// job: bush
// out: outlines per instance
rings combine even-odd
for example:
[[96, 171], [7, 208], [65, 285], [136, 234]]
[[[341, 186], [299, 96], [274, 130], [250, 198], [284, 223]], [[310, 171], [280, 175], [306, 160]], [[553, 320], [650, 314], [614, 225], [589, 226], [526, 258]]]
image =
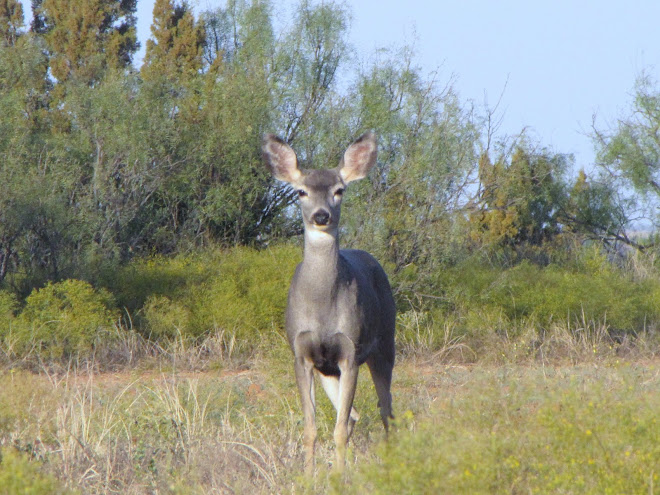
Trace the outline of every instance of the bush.
[[202, 254], [134, 261], [117, 275], [117, 280], [108, 285], [117, 289], [117, 299], [134, 310], [142, 333], [155, 340], [177, 337], [197, 338], [211, 331], [220, 331], [230, 334], [250, 348], [259, 344], [270, 331], [281, 332], [284, 326], [284, 315], [289, 284], [294, 270], [301, 257], [300, 247], [282, 245], [263, 250], [241, 247], [225, 250], [209, 251]]
[[[127, 322], [149, 340], [166, 343], [180, 338], [195, 346], [211, 333], [227, 349], [250, 352], [275, 341], [283, 343], [285, 309], [289, 284], [296, 265], [301, 257], [301, 248], [291, 243], [260, 250], [243, 247], [206, 251], [169, 258], [159, 257], [135, 260], [122, 268], [104, 276], [106, 289], [96, 290], [83, 281], [69, 280], [37, 289], [26, 299], [24, 309], [17, 314], [18, 301], [10, 292], [0, 291], [0, 344], [5, 355], [22, 357], [34, 351], [41, 357], [57, 359], [74, 355], [85, 357], [96, 351], [100, 342], [110, 343], [122, 336], [123, 328], [109, 332], [118, 317], [115, 300], [127, 311]], [[660, 278], [652, 264], [647, 266], [643, 272], [617, 267], [597, 250], [585, 249], [569, 262], [541, 266], [525, 261], [508, 269], [496, 266], [476, 257], [422, 276], [414, 267], [392, 278], [398, 302], [397, 346], [404, 353], [439, 352], [473, 359], [502, 339], [526, 348], [516, 348], [515, 356], [524, 350], [531, 356], [536, 349], [560, 330], [563, 336], [578, 337], [593, 328], [616, 343], [643, 332], [653, 333], [660, 324]], [[421, 295], [412, 290], [414, 278], [423, 276], [429, 282]]]
[[8, 320], [12, 320], [19, 306], [18, 301], [16, 297], [13, 293], [6, 291], [0, 289], [0, 318], [3, 322]]
[[18, 308], [18, 301], [15, 295], [9, 291], [0, 290], [0, 342], [3, 342], [7, 336], [11, 334], [16, 312]]
[[282, 341], [287, 293], [292, 274], [301, 257], [300, 246], [280, 245], [264, 250], [240, 247], [165, 258], [161, 256], [136, 260], [117, 270], [102, 275], [104, 289], [95, 289], [88, 283], [74, 279], [52, 284], [33, 292], [26, 298], [24, 308], [15, 316], [19, 304], [11, 293], [0, 291], [0, 316], [4, 316], [0, 331], [0, 343], [6, 356], [23, 357], [32, 353], [43, 359], [59, 359], [71, 357], [88, 357], [98, 349], [99, 344], [112, 344], [124, 330], [110, 332], [119, 318], [118, 303], [127, 313], [126, 321], [151, 341], [166, 342], [175, 339], [195, 340], [214, 332], [222, 334], [222, 341], [249, 352], [262, 345], [264, 341]]
[[300, 259], [301, 253], [299, 248], [291, 246], [283, 246], [261, 251], [245, 248], [237, 248], [227, 253], [218, 268], [218, 275], [202, 286], [193, 287], [187, 297], [191, 304], [194, 324], [199, 328], [207, 329], [218, 328], [232, 332], [239, 339], [244, 339], [254, 344], [262, 340], [265, 334], [274, 330], [281, 332], [284, 327], [284, 316], [289, 284], [296, 265]]
[[179, 255], [173, 257], [157, 256], [146, 258], [139, 258], [116, 270], [110, 270], [101, 275], [101, 284], [115, 296], [118, 307], [124, 308], [133, 314], [137, 313], [146, 305], [148, 297], [163, 296], [172, 299], [187, 287], [205, 283], [213, 274], [212, 252], [200, 254]]
[[192, 327], [190, 323], [191, 317], [191, 309], [177, 301], [173, 301], [170, 297], [159, 295], [154, 295], [149, 297], [141, 311], [147, 326], [149, 339], [158, 341], [164, 339], [173, 338], [181, 336], [190, 336]]
[[109, 338], [110, 332], [118, 315], [114, 305], [114, 299], [110, 293], [103, 289], [97, 290], [86, 282], [75, 280], [67, 280], [57, 283], [50, 283], [43, 288], [35, 290], [27, 297], [24, 309], [17, 318], [12, 332], [16, 349], [19, 353], [24, 354], [32, 350], [40, 356], [58, 359], [72, 356], [85, 357], [89, 356], [100, 342]]
[[0, 495], [12, 495], [16, 494], [31, 495], [46, 495], [71, 494], [75, 492], [64, 489], [55, 478], [47, 474], [42, 473], [37, 463], [30, 461], [27, 455], [18, 452], [13, 449], [3, 449], [0, 453]]
[[[550, 328], [554, 322], [565, 322], [578, 328], [591, 321], [603, 323], [613, 332], [633, 334], [660, 325], [660, 278], [648, 277], [642, 280], [635, 280], [631, 274], [615, 266], [599, 253], [588, 248], [572, 266], [562, 266], [554, 264], [543, 267], [525, 261], [511, 268], [503, 269], [472, 260], [439, 273], [436, 282], [444, 297], [441, 304], [448, 313], [457, 313], [465, 318], [466, 324], [484, 326], [493, 329], [498, 326], [507, 331], [531, 323], [543, 330]], [[494, 327], [489, 323], [493, 318], [500, 322]], [[474, 333], [474, 328], [465, 329], [467, 333]]]

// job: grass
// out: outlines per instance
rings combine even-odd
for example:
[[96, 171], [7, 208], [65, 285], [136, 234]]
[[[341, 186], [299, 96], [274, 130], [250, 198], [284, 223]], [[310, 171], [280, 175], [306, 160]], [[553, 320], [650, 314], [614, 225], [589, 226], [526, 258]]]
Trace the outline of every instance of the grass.
[[[356, 407], [361, 415], [351, 443], [345, 480], [332, 477], [334, 410], [322, 392], [318, 392], [317, 477], [312, 481], [302, 478], [302, 417], [282, 321], [288, 281], [301, 251], [293, 246], [279, 246], [262, 252], [241, 248], [228, 253], [217, 251], [168, 259], [138, 260], [107, 279], [106, 290], [75, 280], [47, 286], [20, 303], [11, 293], [0, 291], [0, 457], [0, 493], [162, 494], [259, 493], [553, 493], [660, 493], [660, 429], [656, 413], [660, 408], [660, 338], [656, 318], [660, 281], [655, 265], [645, 262], [627, 272], [603, 269], [603, 258], [588, 252], [575, 269], [541, 268], [525, 265], [502, 271], [476, 265], [443, 272], [433, 304], [421, 304], [413, 298], [401, 305], [397, 325], [398, 358], [393, 389], [397, 427], [385, 444], [374, 391], [366, 369], [360, 376]], [[580, 300], [564, 297], [587, 283]], [[634, 319], [624, 315], [631, 305], [637, 308]], [[565, 300], [571, 310], [560, 311]]]
[[391, 444], [378, 446], [374, 460], [357, 465], [348, 489], [336, 490], [357, 493], [491, 493], [660, 493], [660, 429], [657, 414], [660, 403], [660, 371], [655, 364], [612, 364], [560, 367], [522, 367], [518, 366], [458, 368], [448, 369], [432, 381], [429, 406], [421, 416], [411, 410], [402, 415], [402, 427]]
[[248, 369], [196, 372], [189, 369], [146, 370], [130, 369], [115, 374], [83, 371], [37, 374], [21, 370], [4, 370], [0, 395], [0, 440], [4, 460], [0, 464], [0, 479], [7, 479], [10, 463], [22, 465], [16, 476], [40, 479], [49, 490], [25, 493], [174, 493], [178, 494], [327, 492], [430, 493], [660, 493], [660, 427], [656, 413], [660, 408], [660, 361], [624, 360], [611, 357], [593, 358], [586, 364], [445, 364], [422, 355], [404, 358], [397, 364], [393, 390], [398, 427], [385, 444], [374, 391], [366, 372], [361, 373], [356, 403], [362, 417], [352, 440], [346, 481], [337, 480], [330, 473], [334, 411], [325, 397], [319, 393], [318, 474], [313, 487], [301, 477], [302, 420], [292, 370], [286, 349], [278, 349], [273, 356], [252, 362]]

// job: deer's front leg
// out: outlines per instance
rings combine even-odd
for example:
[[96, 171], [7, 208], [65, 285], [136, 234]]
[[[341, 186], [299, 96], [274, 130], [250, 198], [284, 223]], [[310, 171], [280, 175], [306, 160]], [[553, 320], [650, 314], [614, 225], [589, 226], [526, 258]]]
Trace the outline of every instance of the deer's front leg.
[[350, 428], [349, 423], [358, 377], [358, 366], [354, 359], [354, 356], [349, 356], [339, 361], [338, 365], [340, 369], [337, 420], [334, 432], [334, 437], [336, 448], [336, 471], [343, 472], [345, 465], [346, 448], [350, 434]]
[[303, 442], [305, 454], [305, 473], [311, 476], [314, 472], [314, 454], [316, 437], [315, 412], [315, 398], [313, 372], [313, 365], [310, 359], [296, 356], [295, 363], [295, 371], [296, 379], [299, 390], [304, 420], [304, 429]]

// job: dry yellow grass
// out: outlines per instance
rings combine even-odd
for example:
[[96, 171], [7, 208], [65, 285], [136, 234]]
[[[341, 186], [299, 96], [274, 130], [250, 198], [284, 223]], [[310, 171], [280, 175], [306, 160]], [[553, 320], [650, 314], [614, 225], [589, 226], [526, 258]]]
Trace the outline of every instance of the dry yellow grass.
[[[593, 359], [589, 364], [473, 365], [444, 363], [427, 356], [403, 359], [396, 366], [393, 390], [398, 426], [386, 448], [371, 382], [362, 372], [355, 404], [362, 416], [352, 440], [346, 481], [333, 480], [330, 470], [334, 413], [328, 400], [319, 393], [318, 418], [319, 425], [318, 474], [313, 485], [301, 478], [301, 414], [288, 355], [275, 358], [253, 363], [249, 368], [198, 372], [188, 370], [45, 373], [6, 370], [0, 395], [0, 442], [5, 455], [17, 449], [27, 454], [26, 462], [44, 476], [56, 477], [60, 488], [93, 494], [200, 493], [272, 493], [349, 491], [368, 484], [375, 493], [387, 493], [392, 487], [415, 494], [438, 489], [453, 493], [541, 491], [555, 488], [566, 493], [598, 493], [600, 478], [619, 489], [632, 482], [636, 492], [659, 493], [660, 426], [652, 424], [660, 404], [660, 361], [622, 361], [615, 358]], [[583, 474], [582, 484], [570, 485], [571, 478]], [[640, 428], [648, 429], [643, 437], [638, 434]]]

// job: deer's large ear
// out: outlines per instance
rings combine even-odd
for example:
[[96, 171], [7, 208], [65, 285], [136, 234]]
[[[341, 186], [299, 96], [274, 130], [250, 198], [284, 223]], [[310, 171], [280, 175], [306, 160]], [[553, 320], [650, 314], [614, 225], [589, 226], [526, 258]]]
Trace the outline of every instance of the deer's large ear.
[[377, 156], [377, 143], [375, 134], [371, 132], [367, 132], [350, 145], [345, 152], [343, 160], [343, 165], [340, 170], [340, 174], [342, 178], [346, 183], [364, 178], [375, 164]]
[[296, 154], [293, 149], [280, 138], [272, 134], [268, 134], [264, 136], [262, 147], [262, 155], [265, 163], [275, 178], [286, 182], [293, 183], [300, 179], [301, 173], [298, 167]]

